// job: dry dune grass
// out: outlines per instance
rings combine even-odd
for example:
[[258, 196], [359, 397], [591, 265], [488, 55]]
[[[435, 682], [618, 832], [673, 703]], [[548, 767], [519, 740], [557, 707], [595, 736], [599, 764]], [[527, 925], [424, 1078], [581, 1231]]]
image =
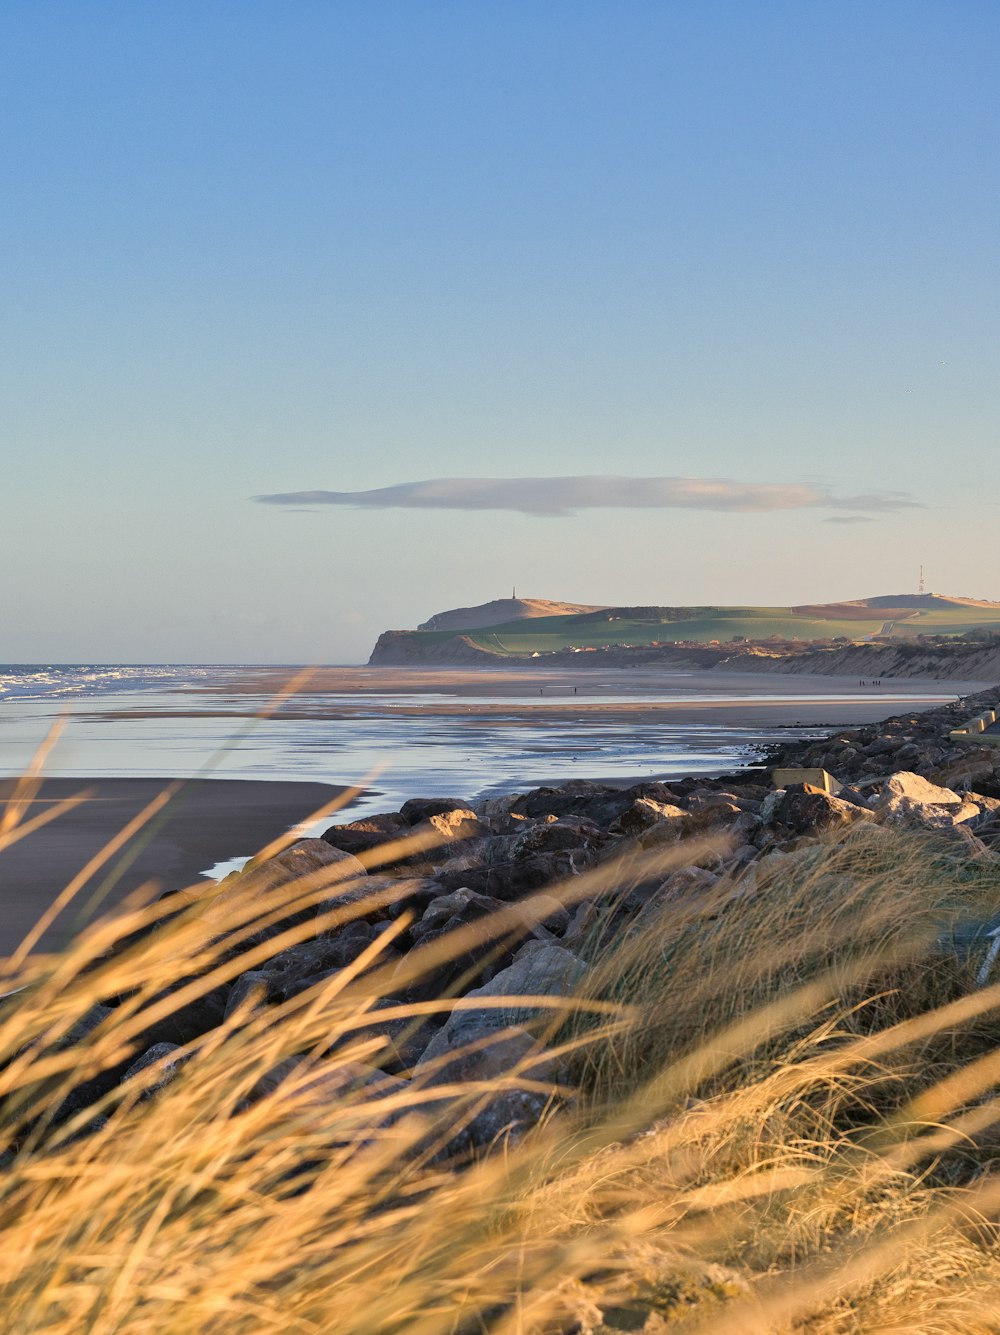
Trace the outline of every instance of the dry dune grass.
[[[441, 1151], [498, 1084], [532, 1083], [532, 1056], [503, 1078], [472, 1088], [360, 1077], [384, 1040], [364, 1035], [365, 1022], [391, 983], [377, 956], [393, 930], [347, 971], [263, 1013], [248, 1004], [213, 1032], [122, 1085], [102, 1080], [141, 1051], [149, 1024], [316, 931], [316, 905], [330, 928], [365, 910], [362, 882], [334, 881], [335, 868], [277, 885], [262, 870], [211, 895], [174, 896], [95, 923], [61, 956], [15, 958], [0, 989], [22, 988], [0, 1006], [0, 1302], [5, 1332], [105, 1335], [280, 1331], [316, 1335], [654, 1331], [1000, 1331], [999, 1178], [993, 1167], [1000, 1149], [1000, 985], [974, 985], [983, 950], [935, 947], [954, 922], [996, 913], [1000, 880], [994, 867], [898, 834], [872, 831], [780, 858], [757, 886], [720, 884], [713, 898], [618, 922], [617, 899], [656, 868], [610, 864], [559, 889], [567, 900], [603, 896], [588, 949], [593, 963], [577, 998], [552, 1005], [539, 1029], [578, 1091], [524, 1140], [458, 1166]], [[412, 962], [413, 972], [474, 943], [466, 930]], [[401, 1018], [462, 1004], [444, 998], [399, 1009]], [[8, 808], [0, 843], [17, 837], [18, 809]], [[85, 1080], [100, 1093], [89, 1107], [73, 1094]], [[502, 939], [514, 918], [474, 927]]]

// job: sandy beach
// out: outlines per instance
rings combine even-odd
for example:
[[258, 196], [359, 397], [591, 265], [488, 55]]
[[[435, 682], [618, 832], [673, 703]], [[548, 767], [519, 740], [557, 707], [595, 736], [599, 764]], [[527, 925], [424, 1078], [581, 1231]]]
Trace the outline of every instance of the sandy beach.
[[248, 670], [227, 680], [191, 689], [192, 695], [275, 695], [291, 688], [290, 704], [299, 695], [349, 694], [367, 698], [390, 694], [442, 694], [471, 697], [500, 696], [526, 700], [539, 694], [550, 699], [574, 694], [598, 702], [609, 695], [652, 695], [660, 691], [688, 690], [715, 696], [769, 695], [777, 700], [798, 697], [848, 696], [861, 702], [906, 692], [939, 701], [943, 696], [972, 693], [993, 683], [982, 681], [886, 678], [878, 685], [851, 677], [798, 676], [771, 672], [671, 671], [597, 666], [577, 669], [518, 667], [494, 668], [440, 668], [328, 666], [306, 667], [283, 666]]
[[987, 682], [891, 678], [876, 684], [843, 677], [791, 676], [773, 673], [670, 672], [623, 669], [509, 669], [324, 667], [310, 668], [277, 667], [248, 671], [216, 683], [178, 691], [170, 707], [129, 704], [93, 717], [106, 719], [209, 718], [251, 719], [263, 715], [274, 719], [335, 721], [356, 718], [428, 717], [487, 722], [492, 727], [528, 722], [595, 727], [604, 722], [627, 723], [634, 727], [712, 723], [739, 728], [851, 726], [875, 722], [894, 712], [934, 707], [947, 699], [985, 689]]
[[[436, 704], [432, 709], [414, 704], [386, 705], [324, 705], [320, 703], [294, 703], [274, 712], [273, 717], [293, 721], [346, 721], [360, 716], [426, 718], [430, 716], [475, 726], [478, 721], [497, 729], [526, 722], [542, 725], [548, 722], [598, 729], [603, 722], [627, 723], [636, 729], [664, 724], [693, 725], [709, 721], [724, 728], [728, 719], [733, 728], [802, 727], [838, 728], [880, 721], [887, 713], [935, 707], [948, 697], [915, 698], [897, 706], [878, 700], [839, 701], [818, 696], [811, 699], [792, 698], [767, 701], [686, 701], [597, 703], [574, 700], [557, 702], [549, 700]], [[260, 716], [253, 709], [214, 708], [155, 710], [139, 708], [118, 710], [113, 718], [137, 720], [195, 718], [253, 719]], [[112, 719], [106, 714], [94, 718]]]
[[[325, 784], [211, 779], [186, 782], [168, 806], [128, 843], [82, 890], [73, 907], [61, 916], [41, 941], [42, 949], [56, 949], [92, 915], [97, 895], [105, 908], [121, 901], [127, 894], [152, 881], [160, 889], [175, 889], [199, 881], [202, 871], [216, 862], [259, 848], [333, 799], [339, 790]], [[0, 853], [0, 956], [10, 955], [54, 897], [100, 849], [169, 784], [167, 779], [100, 779], [48, 779], [23, 815], [25, 821], [64, 799], [84, 792], [89, 794], [82, 803]], [[13, 792], [14, 780], [0, 780], [0, 801], [6, 802]]]

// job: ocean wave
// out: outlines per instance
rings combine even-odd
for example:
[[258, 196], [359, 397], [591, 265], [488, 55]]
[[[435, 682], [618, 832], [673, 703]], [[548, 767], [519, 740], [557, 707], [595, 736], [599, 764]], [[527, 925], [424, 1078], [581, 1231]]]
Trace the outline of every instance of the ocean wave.
[[110, 693], [169, 689], [173, 687], [204, 684], [219, 677], [220, 673], [230, 674], [237, 669], [224, 666], [101, 664], [0, 664], [0, 700], [29, 699], [88, 698]]

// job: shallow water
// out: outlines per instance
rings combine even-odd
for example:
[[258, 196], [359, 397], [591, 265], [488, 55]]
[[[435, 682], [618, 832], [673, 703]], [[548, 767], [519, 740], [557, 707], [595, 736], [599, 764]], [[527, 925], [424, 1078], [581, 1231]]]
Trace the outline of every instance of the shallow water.
[[[742, 759], [751, 747], [804, 732], [794, 728], [745, 729], [727, 723], [639, 723], [623, 718], [529, 720], [516, 713], [441, 715], [427, 696], [399, 697], [398, 705], [425, 707], [427, 713], [387, 713], [382, 709], [363, 709], [339, 718], [242, 719], [222, 715], [190, 716], [190, 697], [147, 688], [141, 701], [156, 717], [117, 717], [122, 706], [135, 707], [135, 692], [126, 700], [112, 692], [76, 698], [71, 705], [52, 699], [9, 698], [0, 707], [0, 775], [22, 773], [51, 726], [60, 719], [64, 729], [45, 765], [52, 776], [172, 777], [206, 773], [228, 778], [307, 779], [350, 785], [379, 768], [378, 787], [383, 794], [465, 794], [596, 774], [613, 778], [654, 771], [705, 773]], [[259, 702], [254, 696], [213, 699], [213, 709], [246, 711]], [[323, 707], [336, 708], [337, 702], [325, 697]], [[308, 707], [306, 696], [296, 705]]]
[[[357, 810], [372, 810], [417, 794], [463, 796], [597, 775], [611, 779], [650, 774], [671, 775], [720, 772], [750, 757], [756, 747], [824, 730], [784, 726], [739, 727], [733, 698], [752, 703], [780, 698], [748, 683], [747, 693], [701, 688], [691, 673], [663, 674], [649, 692], [618, 693], [601, 679], [574, 690], [557, 682], [539, 689], [526, 686], [523, 696], [409, 692], [395, 688], [296, 695], [294, 718], [228, 718], [264, 707], [268, 696], [225, 691], [207, 696], [200, 688], [217, 687], [256, 669], [175, 665], [0, 665], [0, 775], [21, 774], [57, 718], [64, 730], [46, 763], [46, 773], [67, 777], [168, 777], [210, 774], [228, 778], [311, 779], [340, 785], [357, 783], [377, 769], [380, 777]], [[718, 719], [695, 722], [653, 721], [612, 714], [526, 716], [516, 706], [538, 700], [544, 701], [640, 705], [659, 701], [727, 704]], [[795, 695], [834, 703], [855, 699], [808, 680]], [[886, 713], [918, 697], [904, 690], [883, 695]], [[299, 717], [312, 711], [338, 712], [341, 718]], [[192, 717], [192, 706], [209, 705], [212, 712]], [[128, 716], [137, 706], [150, 717]], [[444, 704], [461, 712], [436, 712]]]

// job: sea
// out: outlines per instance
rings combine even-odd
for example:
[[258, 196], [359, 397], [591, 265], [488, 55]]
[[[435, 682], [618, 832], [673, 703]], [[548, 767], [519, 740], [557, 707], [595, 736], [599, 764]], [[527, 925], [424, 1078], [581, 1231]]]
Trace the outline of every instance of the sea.
[[[0, 778], [22, 774], [55, 728], [59, 733], [45, 757], [44, 772], [54, 777], [215, 777], [267, 780], [305, 780], [366, 787], [354, 810], [358, 814], [395, 808], [411, 796], [455, 796], [468, 799], [578, 778], [624, 779], [724, 773], [778, 742], [823, 734], [824, 728], [734, 726], [732, 708], [698, 722], [637, 722], [626, 715], [534, 719], [516, 710], [517, 697], [400, 690], [391, 683], [357, 694], [297, 694], [295, 717], [239, 717], [267, 705], [270, 696], [223, 689], [259, 679], [262, 669], [254, 665], [0, 664]], [[650, 693], [617, 696], [594, 676], [603, 704], [713, 699], [688, 673], [664, 673]], [[903, 690], [883, 694], [886, 715], [929, 693], [925, 688], [918, 697]], [[346, 712], [334, 718], [302, 717], [311, 710], [335, 713], [342, 705]], [[820, 686], [803, 683], [803, 691], [817, 695]], [[492, 712], [476, 713], [478, 704], [495, 706]], [[941, 700], [954, 698], [941, 682]], [[839, 699], [823, 689], [824, 700]]]

